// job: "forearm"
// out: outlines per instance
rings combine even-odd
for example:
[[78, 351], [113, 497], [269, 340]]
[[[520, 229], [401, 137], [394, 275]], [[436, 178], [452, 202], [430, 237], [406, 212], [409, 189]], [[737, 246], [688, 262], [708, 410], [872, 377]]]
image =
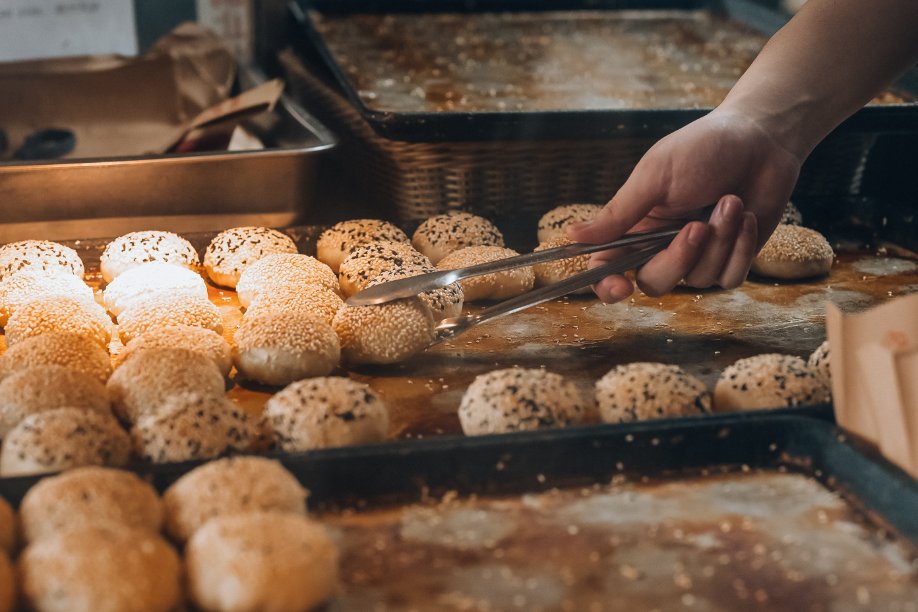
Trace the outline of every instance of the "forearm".
[[867, 102], [918, 59], [918, 0], [810, 0], [800, 12], [771, 39], [719, 108], [719, 112], [744, 114], [759, 123], [783, 146], [802, 161], [831, 130]]

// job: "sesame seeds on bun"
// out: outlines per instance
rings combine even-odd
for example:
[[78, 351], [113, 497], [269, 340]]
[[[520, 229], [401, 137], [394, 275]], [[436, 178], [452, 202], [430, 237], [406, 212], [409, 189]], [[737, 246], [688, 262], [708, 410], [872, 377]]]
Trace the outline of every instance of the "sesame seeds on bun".
[[195, 269], [200, 263], [199, 257], [193, 246], [186, 239], [172, 232], [151, 230], [133, 232], [120, 236], [107, 244], [100, 258], [100, 266], [103, 279], [108, 283], [134, 267], [153, 262], [157, 262]]
[[164, 294], [143, 301], [122, 312], [118, 319], [118, 332], [122, 342], [127, 343], [138, 336], [170, 326], [181, 325], [204, 328], [219, 334], [223, 334], [223, 319], [219, 309], [209, 300], [187, 295], [170, 295]]
[[800, 226], [783, 224], [779, 225], [753, 261], [751, 271], [761, 276], [780, 279], [800, 279], [829, 274], [834, 258], [834, 252], [825, 237], [817, 231]]
[[[464, 295], [460, 284], [456, 282], [441, 288], [430, 290], [422, 293], [417, 296], [429, 310], [434, 321], [437, 322], [447, 318], [457, 317], [461, 315], [464, 299]], [[436, 272], [436, 268], [432, 268], [420, 270], [407, 268], [394, 269], [382, 272], [369, 282], [367, 287], [375, 286], [383, 283], [415, 276], [428, 272]]]
[[70, 273], [59, 269], [48, 271], [31, 269], [21, 271], [4, 278], [0, 285], [0, 326], [5, 325], [11, 315], [24, 305], [39, 299], [64, 298], [72, 299], [89, 304], [95, 302], [93, 291], [81, 278]]
[[830, 400], [830, 390], [827, 383], [799, 357], [780, 354], [762, 354], [739, 360], [724, 370], [718, 380], [714, 392], [714, 409], [718, 412], [791, 407], [824, 403]]
[[614, 367], [595, 384], [596, 399], [601, 418], [606, 422], [615, 423], [704, 414], [711, 411], [711, 394], [703, 383], [677, 366], [659, 363], [638, 362]]
[[300, 288], [293, 286], [277, 287], [275, 292], [263, 294], [249, 304], [245, 314], [246, 318], [256, 317], [268, 312], [294, 313], [308, 316], [317, 317], [330, 324], [338, 310], [343, 306], [343, 301], [338, 294], [328, 290], [319, 288]]
[[[535, 281], [534, 273], [531, 267], [524, 267], [460, 280], [466, 303], [481, 300], [496, 300], [505, 299], [519, 295], [533, 288]], [[493, 246], [474, 246], [460, 249], [446, 256], [436, 266], [441, 270], [451, 270], [486, 263], [520, 255], [515, 250]]]
[[391, 242], [376, 242], [358, 246], [341, 263], [339, 271], [339, 280], [342, 292], [347, 297], [355, 294], [368, 286], [371, 281], [382, 272], [395, 269], [407, 269], [421, 271], [428, 271], [432, 269], [432, 265], [429, 259], [407, 244]]
[[213, 239], [205, 251], [204, 264], [208, 276], [215, 284], [226, 287], [235, 288], [240, 276], [244, 269], [267, 255], [275, 253], [297, 253], [297, 246], [289, 236], [272, 228], [247, 226], [229, 229], [222, 232]]
[[583, 222], [592, 221], [602, 211], [603, 206], [595, 204], [568, 204], [554, 208], [543, 215], [539, 220], [537, 236], [539, 243], [544, 243], [556, 238], [565, 237], [568, 226]]
[[86, 302], [71, 298], [57, 297], [34, 300], [22, 306], [11, 316], [4, 329], [7, 345], [12, 346], [28, 338], [51, 332], [71, 333], [85, 337], [106, 348], [111, 338], [112, 322], [101, 306], [93, 302]]
[[155, 262], [138, 265], [117, 276], [104, 290], [103, 297], [106, 308], [116, 317], [126, 310], [157, 297], [185, 295], [202, 300], [208, 300], [207, 287], [203, 279], [197, 272], [172, 264]]
[[78, 334], [63, 332], [50, 332], [45, 334], [26, 339], [9, 348], [0, 358], [0, 377], [5, 377], [16, 371], [38, 365], [60, 365], [72, 368], [104, 383], [111, 374], [111, 364], [108, 352], [96, 343]]
[[[532, 267], [535, 277], [535, 281], [538, 286], [548, 286], [589, 270], [590, 255], [581, 255], [581, 256], [551, 261], [533, 265]], [[546, 241], [533, 250], [537, 252], [571, 244], [570, 240], [564, 236]], [[582, 294], [592, 292], [589, 286], [574, 292]]]
[[77, 253], [73, 249], [57, 243], [43, 240], [27, 240], [18, 242], [6, 244], [0, 247], [0, 281], [20, 271], [33, 270], [45, 272], [58, 271], [63, 271], [82, 278], [85, 271], [83, 263]]
[[240, 303], [247, 308], [262, 295], [269, 295], [280, 289], [302, 291], [323, 289], [336, 293], [340, 292], [338, 277], [327, 265], [312, 257], [301, 254], [277, 253], [268, 255], [247, 267], [240, 276], [236, 289]]
[[334, 272], [338, 274], [341, 263], [355, 248], [366, 243], [381, 241], [395, 242], [409, 244], [410, 242], [406, 234], [400, 229], [388, 222], [374, 219], [357, 219], [340, 222], [323, 232], [320, 236], [317, 243], [317, 258], [328, 265]]
[[353, 364], [389, 364], [398, 362], [424, 350], [433, 339], [434, 323], [429, 310], [418, 297], [370, 306], [349, 306], [345, 304], [338, 312], [332, 326], [339, 336], [343, 361]]
[[224, 376], [228, 375], [232, 366], [231, 348], [223, 336], [209, 329], [184, 325], [170, 325], [145, 332], [132, 338], [115, 357], [115, 367], [117, 368], [134, 355], [145, 350], [155, 348], [177, 348], [189, 350], [213, 361], [218, 367]]
[[468, 246], [504, 246], [504, 238], [498, 228], [487, 219], [465, 212], [456, 211], [434, 216], [427, 219], [417, 228], [412, 237], [412, 245], [436, 264], [449, 253]]

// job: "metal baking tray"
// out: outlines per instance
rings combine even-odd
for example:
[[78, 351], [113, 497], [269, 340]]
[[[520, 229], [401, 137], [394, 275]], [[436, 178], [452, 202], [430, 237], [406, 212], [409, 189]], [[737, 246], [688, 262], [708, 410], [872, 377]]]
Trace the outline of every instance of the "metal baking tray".
[[[789, 17], [764, 0], [712, 0], [639, 2], [626, 0], [544, 0], [537, 2], [490, 0], [427, 2], [419, 0], [300, 0], [291, 7], [294, 19], [354, 106], [381, 137], [410, 142], [600, 139], [622, 135], [660, 137], [702, 116], [717, 104], [766, 41]], [[918, 130], [918, 70], [913, 69], [890, 90], [900, 98], [895, 102], [867, 106], [842, 124], [840, 131], [877, 133]], [[593, 37], [601, 41], [622, 40], [604, 59], [583, 60], [599, 43], [588, 43]], [[598, 66], [611, 73], [578, 82]], [[564, 45], [552, 40], [553, 28], [560, 29]], [[466, 104], [452, 104], [460, 94], [469, 98]], [[565, 103], [540, 105], [556, 96]], [[554, 70], [556, 78], [533, 76]], [[634, 98], [619, 107], [616, 97]], [[462, 16], [475, 17], [475, 29]], [[615, 83], [617, 87], [601, 88], [597, 83]], [[658, 53], [648, 55], [649, 40]], [[579, 86], [563, 88], [565, 81]], [[659, 21], [660, 26], [640, 26]]]
[[147, 156], [0, 163], [0, 201], [5, 203], [0, 214], [0, 243], [31, 238], [59, 240], [91, 236], [116, 235], [139, 229], [157, 229], [178, 231], [222, 229], [234, 225], [289, 225], [313, 207], [318, 157], [337, 143], [333, 134], [296, 102], [284, 95], [274, 111], [246, 122], [245, 126], [267, 146], [260, 150], [153, 155]]

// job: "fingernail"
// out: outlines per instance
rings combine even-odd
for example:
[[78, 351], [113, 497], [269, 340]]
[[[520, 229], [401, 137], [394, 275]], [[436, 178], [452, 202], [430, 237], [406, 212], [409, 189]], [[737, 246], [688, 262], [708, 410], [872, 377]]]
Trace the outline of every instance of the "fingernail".
[[723, 220], [732, 220], [739, 214], [742, 208], [739, 202], [731, 197], [726, 199], [722, 200], [720, 207], [720, 215]]
[[693, 246], [700, 246], [705, 242], [707, 233], [705, 225], [696, 223], [690, 226], [687, 238], [689, 244]]

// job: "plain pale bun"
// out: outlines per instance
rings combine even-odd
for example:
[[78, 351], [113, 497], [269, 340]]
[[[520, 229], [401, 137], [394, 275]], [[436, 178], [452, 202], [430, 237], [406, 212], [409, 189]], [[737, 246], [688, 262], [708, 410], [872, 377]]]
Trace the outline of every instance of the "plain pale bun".
[[40, 365], [23, 369], [13, 373], [0, 381], [0, 437], [4, 436], [17, 424], [28, 415], [57, 408], [68, 407], [84, 410], [91, 410], [110, 415], [111, 411], [105, 387], [101, 382], [69, 367], [53, 365]]
[[0, 450], [0, 476], [26, 475], [60, 471], [76, 467], [92, 465], [124, 466], [130, 460], [131, 446], [129, 437], [113, 417], [101, 413], [70, 408], [60, 408], [29, 415], [7, 434]]
[[739, 360], [724, 370], [718, 380], [714, 392], [714, 409], [719, 412], [774, 408], [781, 408], [820, 404], [830, 401], [830, 390], [826, 381], [819, 376], [799, 357], [780, 354], [763, 354]]
[[[581, 256], [551, 261], [539, 264], [534, 264], [532, 267], [535, 277], [536, 286], [546, 286], [554, 284], [589, 270], [590, 255], [581, 255]], [[534, 251], [538, 252], [571, 244], [569, 239], [563, 236], [548, 241], [539, 245]], [[589, 286], [571, 293], [578, 294], [592, 293], [592, 289]]]
[[42, 272], [52, 272], [63, 271], [74, 275], [82, 279], [85, 271], [83, 263], [75, 250], [57, 243], [43, 240], [28, 240], [7, 244], [0, 247], [0, 281], [18, 272], [28, 270], [34, 270]]
[[368, 286], [371, 281], [382, 272], [396, 269], [423, 270], [429, 270], [432, 265], [429, 259], [417, 251], [409, 244], [390, 242], [375, 242], [358, 246], [344, 259], [340, 266], [339, 273], [339, 281], [342, 293], [348, 297], [357, 293]]
[[18, 540], [18, 526], [19, 522], [15, 512], [12, 507], [4, 498], [0, 497], [0, 549], [10, 555], [14, 553], [16, 549]]
[[32, 542], [63, 530], [99, 525], [103, 526], [114, 524], [158, 534], [162, 526], [163, 514], [162, 504], [154, 488], [135, 474], [123, 470], [101, 467], [81, 467], [40, 481], [29, 489], [22, 501], [20, 508], [21, 523], [25, 541]]
[[181, 477], [167, 489], [163, 496], [166, 515], [166, 531], [178, 541], [184, 542], [199, 528], [214, 517], [254, 511], [272, 511], [305, 515], [307, 492], [293, 475], [284, 468], [278, 461], [259, 457], [249, 456], [220, 459], [198, 467]]
[[336, 589], [338, 580], [338, 550], [322, 525], [302, 516], [278, 513], [258, 512], [219, 517], [210, 521], [195, 533], [186, 546], [186, 559], [190, 599], [200, 608], [209, 610], [244, 611], [260, 612], [310, 610], [330, 598]]
[[135, 305], [118, 316], [118, 334], [123, 343], [127, 343], [138, 336], [163, 329], [170, 326], [181, 325], [204, 328], [219, 334], [223, 334], [223, 320], [220, 310], [208, 300], [193, 296], [180, 295], [160, 295]]
[[[531, 290], [534, 286], [535, 278], [532, 267], [523, 267], [465, 279], [460, 281], [466, 303], [481, 300], [501, 300], [516, 296]], [[490, 246], [477, 246], [460, 249], [444, 257], [437, 266], [439, 270], [453, 270], [491, 262], [519, 255], [516, 251], [507, 248]]]
[[182, 599], [181, 562], [175, 550], [160, 537], [147, 531], [111, 524], [104, 526], [94, 526], [57, 532], [39, 540], [25, 549], [20, 560], [20, 574], [24, 598], [31, 608], [45, 612], [170, 612], [178, 607]]
[[6, 325], [8, 318], [24, 305], [36, 300], [66, 298], [89, 304], [95, 302], [94, 294], [91, 288], [79, 277], [62, 270], [45, 271], [35, 270], [25, 270], [6, 277], [0, 284], [0, 326]]
[[586, 409], [583, 399], [575, 385], [557, 374], [539, 369], [510, 368], [479, 375], [467, 389], [461, 401], [458, 414], [463, 431], [466, 435], [477, 435], [532, 430], [549, 427], [561, 427], [580, 423], [584, 420]]
[[104, 290], [103, 297], [106, 308], [116, 317], [128, 309], [160, 296], [172, 296], [183, 295], [204, 300], [208, 300], [208, 290], [203, 278], [197, 273], [187, 268], [165, 263], [145, 263], [132, 268], [114, 279]]
[[[457, 317], [461, 315], [464, 302], [464, 295], [461, 285], [457, 282], [438, 289], [427, 291], [417, 296], [428, 309], [433, 320], [437, 322], [447, 318]], [[366, 287], [370, 287], [396, 280], [413, 277], [426, 272], [436, 272], [436, 268], [432, 267], [424, 270], [402, 269], [397, 269], [379, 273]]]
[[340, 290], [337, 274], [331, 268], [317, 259], [306, 255], [295, 253], [278, 253], [265, 256], [247, 267], [240, 276], [236, 289], [240, 303], [247, 308], [262, 296], [269, 296], [279, 291], [303, 291], [324, 289], [338, 294]]
[[143, 333], [130, 340], [115, 357], [115, 368], [119, 367], [134, 355], [145, 350], [156, 348], [178, 348], [191, 351], [214, 362], [224, 376], [228, 375], [232, 366], [231, 348], [223, 336], [209, 329], [184, 325], [171, 325]]
[[321, 448], [366, 444], [384, 440], [388, 431], [388, 412], [381, 398], [366, 384], [339, 377], [326, 377], [299, 381], [290, 385], [269, 399], [266, 405], [265, 414], [272, 428], [276, 445], [282, 450], [292, 452]]
[[482, 217], [465, 212], [455, 211], [428, 218], [417, 228], [412, 237], [412, 245], [436, 264], [449, 253], [468, 246], [504, 246], [504, 238], [498, 228], [488, 220]]
[[209, 278], [217, 285], [231, 288], [235, 288], [244, 269], [269, 254], [278, 253], [297, 253], [297, 246], [290, 237], [276, 230], [265, 227], [256, 227], [249, 226], [233, 228], [223, 231], [212, 240], [205, 251], [204, 266]]
[[16, 371], [39, 365], [59, 365], [69, 367], [105, 384], [111, 373], [111, 364], [108, 352], [96, 343], [78, 334], [59, 332], [50, 332], [45, 334], [24, 340], [9, 348], [0, 358], [0, 377], [5, 377]]
[[182, 348], [151, 348], [138, 353], [117, 369], [108, 381], [107, 390], [115, 412], [123, 421], [134, 422], [143, 414], [155, 411], [171, 396], [186, 392], [212, 396], [223, 396], [225, 388], [224, 376], [212, 361], [203, 358], [197, 353]]
[[36, 299], [22, 306], [11, 316], [4, 329], [7, 345], [12, 346], [26, 339], [51, 332], [70, 333], [85, 337], [106, 348], [111, 339], [112, 321], [102, 307], [95, 303], [62, 297]]
[[537, 236], [539, 243], [544, 243], [559, 238], [566, 237], [566, 228], [571, 225], [584, 222], [591, 221], [597, 217], [604, 206], [593, 204], [567, 204], [555, 208], [544, 214], [539, 220]]
[[100, 269], [106, 284], [132, 268], [152, 262], [170, 264], [194, 269], [200, 264], [199, 257], [193, 246], [187, 240], [176, 234], [170, 232], [153, 230], [133, 232], [123, 235], [108, 243], [100, 258]]
[[259, 423], [222, 395], [203, 395], [191, 392], [173, 395], [165, 399], [156, 410], [142, 415], [138, 418], [131, 431], [135, 452], [140, 458], [153, 463], [164, 463], [211, 459], [233, 451], [251, 451], [260, 437]]
[[326, 264], [337, 274], [341, 264], [352, 251], [363, 244], [380, 241], [395, 242], [409, 244], [410, 242], [406, 234], [400, 229], [388, 222], [372, 219], [359, 219], [340, 222], [323, 232], [320, 236], [317, 243], [317, 258]]
[[340, 340], [342, 360], [352, 364], [389, 364], [401, 361], [424, 350], [434, 338], [434, 323], [429, 310], [419, 298], [411, 298], [370, 306], [343, 306], [338, 312], [332, 325]]
[[595, 385], [596, 402], [603, 422], [615, 423], [695, 415], [711, 412], [711, 394], [700, 380], [674, 365], [641, 362], [617, 366], [604, 375]]
[[297, 288], [293, 286], [277, 287], [276, 292], [261, 294], [257, 299], [250, 303], [245, 313], [245, 318], [258, 317], [271, 312], [275, 312], [295, 314], [306, 316], [317, 317], [329, 324], [333, 321], [335, 315], [344, 303], [338, 294], [329, 290], [318, 288]]
[[835, 257], [831, 246], [821, 233], [798, 225], [779, 225], [753, 261], [751, 271], [758, 275], [771, 278], [793, 280], [828, 275]]

